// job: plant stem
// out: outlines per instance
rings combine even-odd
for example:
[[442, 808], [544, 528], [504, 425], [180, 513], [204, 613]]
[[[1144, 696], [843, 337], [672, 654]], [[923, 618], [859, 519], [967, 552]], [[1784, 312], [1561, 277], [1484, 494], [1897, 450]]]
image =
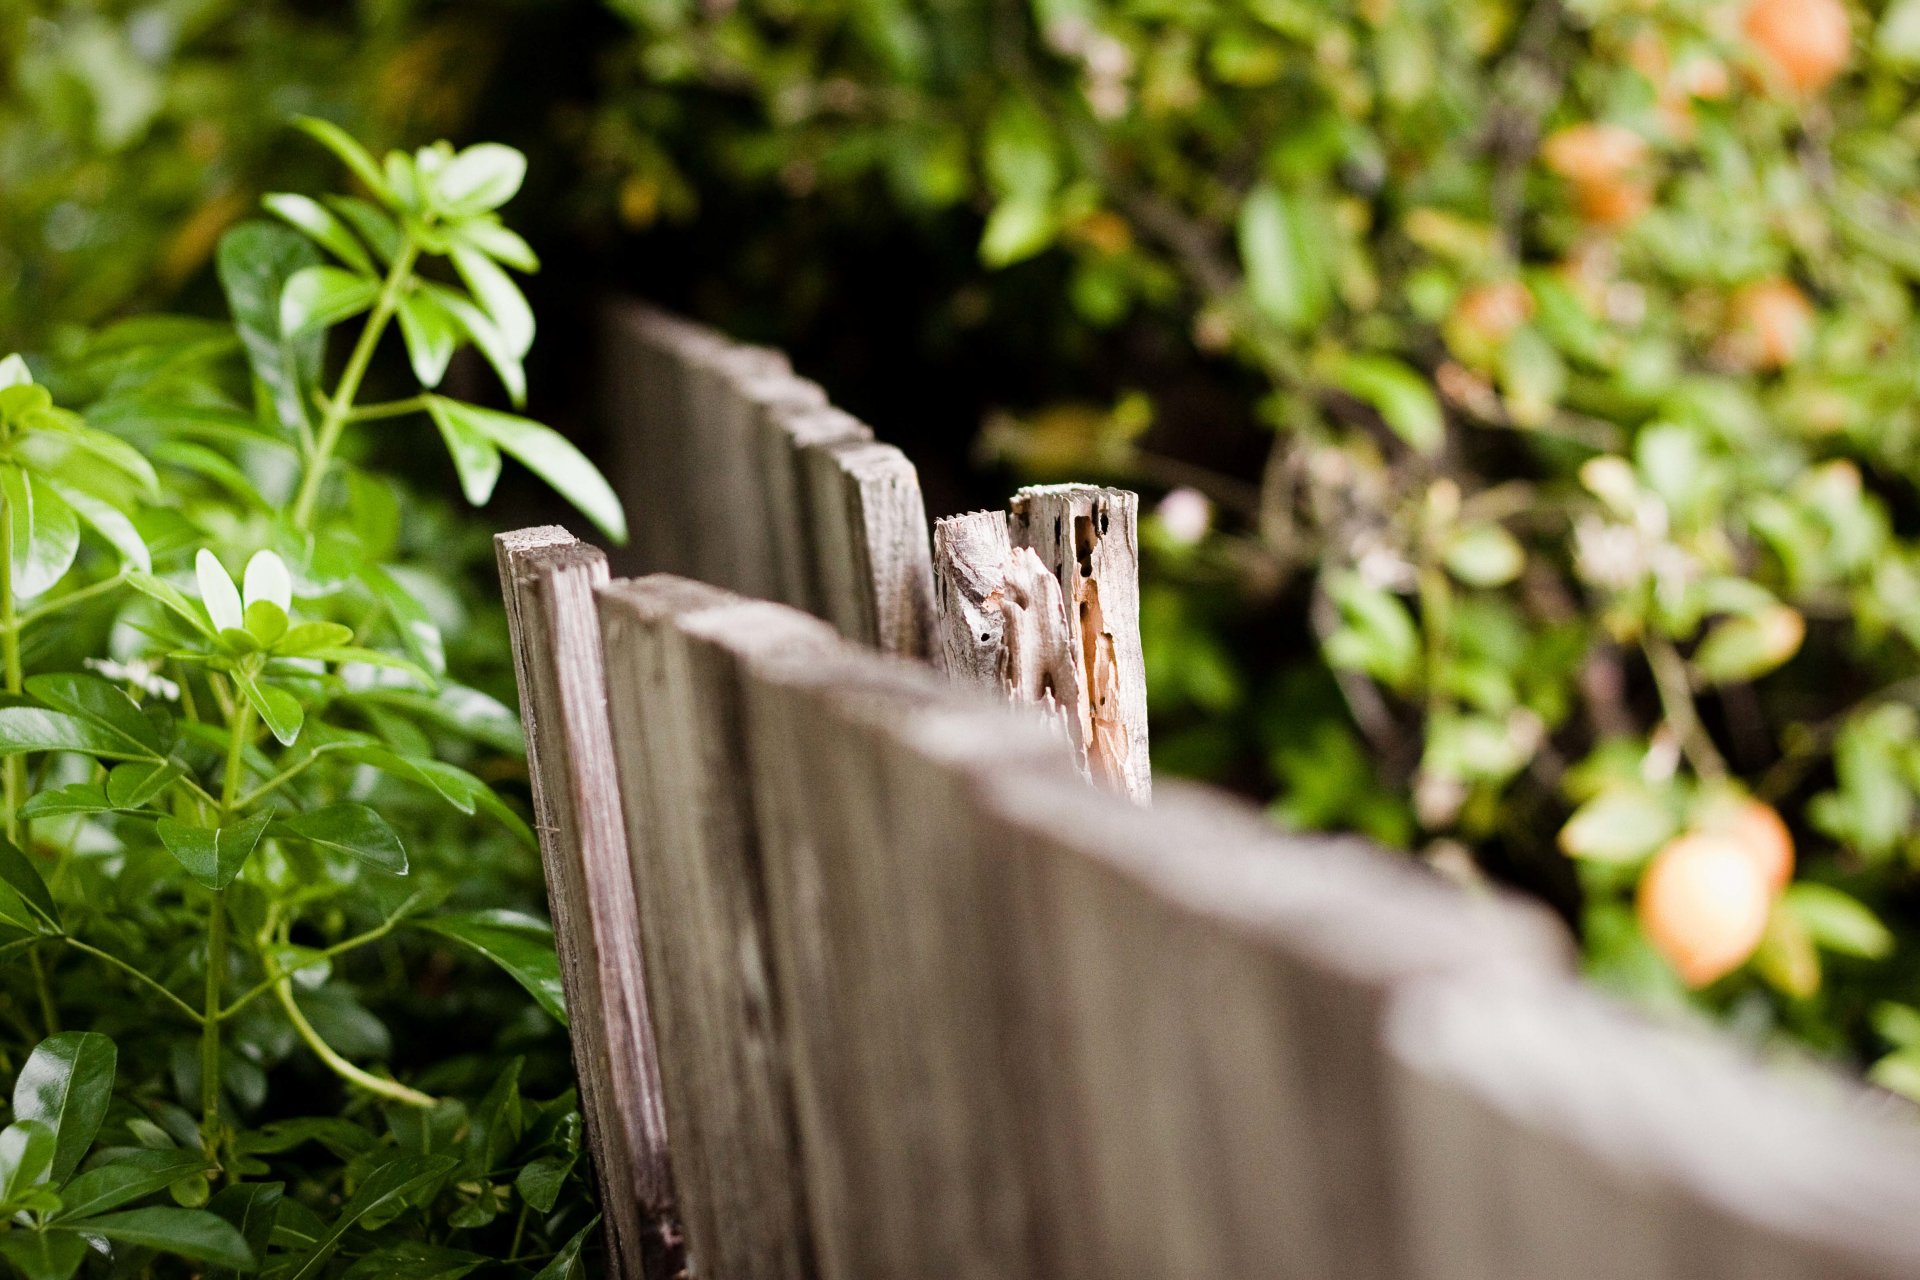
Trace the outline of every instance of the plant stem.
[[425, 1109], [437, 1105], [437, 1099], [397, 1082], [373, 1075], [349, 1062], [321, 1038], [299, 1009], [293, 997], [290, 978], [273, 984], [273, 991], [299, 1036], [329, 1068], [348, 1082], [376, 1095], [407, 1105]]
[[100, 960], [119, 970], [134, 980], [149, 988], [169, 1002], [187, 1017], [196, 1023], [202, 1023], [205, 1019], [203, 1013], [195, 1008], [152, 977], [127, 961], [70, 935], [62, 935], [62, 940], [70, 947]]
[[[220, 1094], [220, 1032], [222, 988], [228, 949], [228, 922], [223, 889], [213, 890], [208, 919], [206, 971], [201, 1056], [203, 1115], [203, 1138], [210, 1156], [216, 1153]], [[218, 814], [218, 825], [224, 827], [233, 815], [241, 783], [245, 748], [251, 737], [254, 714], [252, 704], [243, 698], [238, 703], [230, 727], [229, 742]]]
[[[306, 963], [311, 964], [334, 958], [379, 940], [389, 934], [405, 920], [407, 911], [420, 895], [415, 895], [407, 900], [396, 913], [376, 927], [320, 950]], [[220, 1011], [219, 1017], [223, 1019], [232, 1017], [253, 1000], [266, 993], [278, 984], [291, 978], [291, 973], [275, 971], [270, 976], [238, 995]]]
[[34, 623], [77, 604], [106, 593], [125, 584], [129, 574], [123, 572], [69, 592], [56, 599], [19, 613], [11, 629], [17, 632]]
[[398, 306], [402, 287], [411, 275], [419, 248], [408, 238], [395, 258], [323, 416], [312, 453], [293, 508], [293, 526], [302, 533], [309, 531], [317, 500], [339, 438], [351, 415], [354, 403], [379, 339]]
[[1685, 662], [1666, 637], [1649, 634], [1641, 645], [1651, 669], [1664, 715], [1676, 734], [1682, 750], [1697, 774], [1706, 779], [1720, 779], [1727, 775], [1727, 767], [1711, 737], [1699, 719]]
[[351, 409], [346, 415], [348, 422], [361, 422], [402, 416], [425, 411], [428, 403], [428, 396], [421, 395], [400, 400]]

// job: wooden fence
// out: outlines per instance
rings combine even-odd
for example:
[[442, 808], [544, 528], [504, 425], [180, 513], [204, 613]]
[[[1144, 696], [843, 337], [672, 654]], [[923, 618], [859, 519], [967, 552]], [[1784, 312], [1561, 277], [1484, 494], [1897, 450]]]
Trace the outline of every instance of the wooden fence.
[[[1458, 889], [1362, 842], [1290, 837], [1222, 794], [1163, 784], [1148, 808], [1091, 784], [1088, 745], [1047, 716], [942, 672], [929, 540], [911, 469], [780, 360], [643, 308], [613, 317], [615, 407], [631, 436], [624, 483], [646, 563], [686, 573], [607, 582], [604, 558], [553, 527], [501, 536], [501, 557], [582, 1091], [618, 1275], [670, 1275], [685, 1253], [696, 1276], [886, 1280], [1269, 1276], [1338, 1280], [1856, 1280], [1920, 1276], [1920, 1143], [1905, 1107], [1812, 1068], [1763, 1065], [1707, 1029], [1657, 1024], [1582, 987], [1563, 927], [1537, 907]], [[1083, 565], [1076, 548], [1055, 579], [1070, 600]]]

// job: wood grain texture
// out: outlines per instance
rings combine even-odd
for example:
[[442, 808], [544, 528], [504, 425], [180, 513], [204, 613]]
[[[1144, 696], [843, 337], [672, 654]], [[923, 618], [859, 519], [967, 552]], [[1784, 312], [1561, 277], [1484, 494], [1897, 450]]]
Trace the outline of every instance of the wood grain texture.
[[554, 525], [498, 535], [495, 541], [514, 654], [538, 832], [591, 1151], [600, 1182], [614, 1274], [625, 1277], [670, 1276], [678, 1261], [665, 1121], [642, 974], [636, 910], [609, 733], [594, 589], [607, 580], [605, 556]]
[[1920, 1133], [1907, 1106], [1811, 1067], [1765, 1070], [1734, 1044], [1704, 1029], [1663, 1026], [1570, 982], [1520, 981], [1499, 984], [1443, 982], [1412, 988], [1396, 1000], [1387, 1031], [1400, 1167], [1415, 1280], [1508, 1280], [1549, 1275], [1574, 1280], [1886, 1280], [1920, 1273]]
[[1027, 487], [1016, 494], [1010, 509], [1010, 532], [1014, 545], [1033, 549], [1061, 586], [1080, 669], [1082, 708], [1077, 718], [1092, 777], [1122, 794], [1144, 802], [1151, 794], [1145, 676], [1139, 626], [1137, 495], [1128, 491], [1084, 485], [1052, 485]]
[[758, 463], [758, 407], [746, 396], [743, 384], [750, 380], [793, 375], [785, 355], [771, 349], [724, 342], [698, 344], [689, 351], [690, 404], [684, 435], [686, 454], [683, 491], [673, 506], [685, 526], [691, 549], [689, 576], [732, 590], [765, 597], [773, 587], [772, 553], [761, 516], [765, 506]]
[[676, 1181], [697, 1274], [728, 1280], [802, 1280], [815, 1274], [782, 1024], [772, 971], [763, 870], [744, 737], [737, 665], [741, 652], [804, 654], [843, 644], [825, 623], [781, 606], [746, 600], [705, 584], [665, 576], [610, 584], [600, 594], [613, 734], [633, 862], [634, 890], [642, 912], [650, 996], [673, 1146]]
[[[744, 403], [746, 453], [743, 465], [750, 478], [755, 501], [751, 515], [742, 521], [757, 544], [757, 558], [766, 568], [759, 583], [742, 582], [737, 589], [744, 595], [806, 608], [810, 558], [805, 551], [806, 527], [798, 497], [796, 444], [786, 427], [797, 417], [823, 414], [828, 408], [826, 394], [818, 384], [788, 371], [744, 368], [734, 384]], [[849, 415], [839, 415], [865, 432]]]
[[1226, 1276], [1395, 1280], [1402, 1275], [1394, 1237], [1397, 1215], [1379, 1033], [1388, 998], [1402, 985], [1436, 972], [1564, 967], [1570, 955], [1563, 927], [1533, 907], [1463, 894], [1396, 858], [1356, 844], [1281, 837], [1255, 811], [1210, 794], [1169, 787], [1147, 811], [1033, 777], [1002, 778], [984, 797], [993, 817], [981, 847], [1022, 866], [1024, 1062], [1043, 1275], [1069, 1277]]
[[809, 497], [813, 555], [822, 575], [824, 616], [846, 636], [891, 654], [938, 661], [933, 641], [933, 595], [929, 530], [916, 472], [905, 456], [892, 446], [875, 443], [847, 442], [804, 448], [800, 454]]
[[[804, 391], [791, 398], [770, 399], [763, 404], [759, 420], [758, 468], [765, 507], [761, 517], [769, 532], [777, 586], [770, 599], [827, 618], [829, 593], [824, 549], [817, 542], [824, 524], [813, 512], [813, 496], [803, 459], [809, 448], [872, 440], [872, 430], [851, 415], [823, 403], [807, 404]], [[846, 527], [842, 522], [830, 526], [836, 534]]]
[[844, 647], [836, 657], [765, 655], [749, 663], [743, 689], [782, 1006], [790, 1011], [796, 1100], [822, 1272], [830, 1277], [977, 1277], [984, 1280], [1034, 1275], [1027, 1180], [1020, 1159], [1021, 1106], [1009, 1083], [1015, 1042], [1005, 1001], [1010, 887], [982, 877], [974, 822], [982, 780], [1003, 771], [1052, 772], [1080, 787], [1057, 737], [1033, 718], [941, 679], [927, 668]]

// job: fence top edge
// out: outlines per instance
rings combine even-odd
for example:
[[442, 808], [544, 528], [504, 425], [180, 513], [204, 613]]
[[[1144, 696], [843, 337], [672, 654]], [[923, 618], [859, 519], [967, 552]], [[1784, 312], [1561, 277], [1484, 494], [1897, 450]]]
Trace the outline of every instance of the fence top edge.
[[563, 526], [555, 524], [532, 526], [496, 533], [493, 539], [496, 551], [502, 554], [521, 555], [544, 548], [571, 545], [580, 541]]
[[1498, 981], [1438, 981], [1411, 986], [1393, 1001], [1382, 1035], [1399, 1069], [1465, 1096], [1513, 1125], [1593, 1160], [1630, 1185], [1656, 1182], [1669, 1191], [1733, 1217], [1840, 1251], [1897, 1260], [1910, 1275], [1920, 1257], [1920, 1123], [1823, 1064], [1769, 1062], [1707, 1026], [1658, 1018], [1574, 980], [1510, 975]]
[[997, 784], [982, 800], [1004, 826], [1135, 885], [1171, 909], [1284, 952], [1312, 959], [1367, 982], [1388, 982], [1410, 972], [1494, 963], [1561, 972], [1572, 964], [1571, 940], [1563, 923], [1543, 907], [1504, 891], [1471, 892], [1359, 838], [1294, 835], [1277, 830], [1253, 808], [1211, 788], [1169, 785], [1144, 809], [1088, 787], [1066, 789], [1048, 778], [1014, 775]]

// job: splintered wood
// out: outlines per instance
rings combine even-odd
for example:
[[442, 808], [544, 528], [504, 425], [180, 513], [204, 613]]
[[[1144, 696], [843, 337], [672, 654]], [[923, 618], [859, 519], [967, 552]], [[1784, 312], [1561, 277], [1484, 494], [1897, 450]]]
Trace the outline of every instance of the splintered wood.
[[1144, 663], [1139, 637], [1137, 499], [1131, 492], [1078, 485], [1023, 488], [1015, 497], [1011, 519], [1001, 512], [977, 512], [937, 521], [934, 533], [939, 642], [951, 675], [1003, 690], [1012, 700], [1060, 710], [1082, 769], [1102, 785], [1144, 803], [1150, 794]]

